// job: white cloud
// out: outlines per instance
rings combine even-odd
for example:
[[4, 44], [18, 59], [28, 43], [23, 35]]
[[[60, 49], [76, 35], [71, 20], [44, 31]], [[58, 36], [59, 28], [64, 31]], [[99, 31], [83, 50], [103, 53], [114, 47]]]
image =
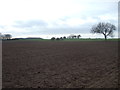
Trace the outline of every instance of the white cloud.
[[[89, 33], [89, 30], [92, 25], [95, 24], [100, 21], [114, 21], [114, 23], [117, 23], [117, 4], [118, 0], [103, 0], [105, 1], [99, 0], [55, 0], [0, 0], [0, 26], [4, 26], [4, 28], [0, 28], [0, 32], [5, 33], [11, 33], [16, 36], [18, 35], [17, 32], [23, 34], [27, 35], [31, 33], [35, 35], [38, 33], [36, 32], [41, 32], [41, 34], [46, 34], [51, 32], [56, 34], [63, 33], [76, 33], [80, 32], [80, 33], [84, 32]], [[48, 24], [46, 25], [40, 24], [40, 22], [36, 22], [36, 20], [40, 20], [46, 23]], [[23, 23], [16, 23], [16, 21], [20, 21]], [[79, 29], [83, 30], [84, 31], [79, 31]], [[15, 27], [15, 25], [17, 26], [19, 27]], [[31, 22], [29, 21], [34, 20]]]
[[89, 23], [93, 23], [97, 22], [97, 20], [93, 18], [89, 17], [85, 19], [78, 18], [74, 18], [68, 19], [65, 23], [69, 26], [73, 27], [78, 26]]
[[118, 15], [114, 16], [116, 15], [105, 14], [97, 17], [101, 18], [99, 19], [106, 21], [113, 20], [117, 21], [118, 19]]
[[80, 12], [83, 8], [83, 5], [73, 5], [73, 3], [68, 0], [63, 0], [65, 1], [61, 0], [3, 0], [0, 5], [0, 11], [2, 12], [1, 17], [7, 17], [3, 19], [6, 21], [9, 20], [9, 21], [18, 19], [19, 20], [36, 19], [36, 18], [38, 19], [51, 20], [67, 15], [72, 14], [76, 12], [78, 12], [78, 7]]

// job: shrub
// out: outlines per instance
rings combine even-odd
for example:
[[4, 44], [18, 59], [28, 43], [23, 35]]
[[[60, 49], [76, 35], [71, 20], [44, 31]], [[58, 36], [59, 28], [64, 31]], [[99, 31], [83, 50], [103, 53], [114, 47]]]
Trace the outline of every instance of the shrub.
[[51, 40], [55, 40], [55, 37], [52, 37]]

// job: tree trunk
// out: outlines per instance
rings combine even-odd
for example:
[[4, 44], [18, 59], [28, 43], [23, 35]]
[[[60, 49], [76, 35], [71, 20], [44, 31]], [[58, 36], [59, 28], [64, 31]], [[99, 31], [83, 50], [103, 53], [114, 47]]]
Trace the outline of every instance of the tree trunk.
[[106, 41], [107, 39], [107, 35], [104, 35], [105, 39]]

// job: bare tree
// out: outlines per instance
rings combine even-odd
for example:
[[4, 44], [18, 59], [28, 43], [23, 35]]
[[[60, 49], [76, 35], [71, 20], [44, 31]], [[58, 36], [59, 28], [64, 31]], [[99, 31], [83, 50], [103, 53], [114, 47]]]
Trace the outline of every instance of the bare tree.
[[78, 40], [81, 36], [82, 35], [77, 35]]
[[74, 40], [77, 36], [75, 35], [73, 36]]
[[12, 35], [8, 34], [3, 35], [5, 36], [5, 40], [6, 38], [7, 40], [12, 38]]
[[68, 36], [69, 39], [73, 39], [77, 36], [73, 34], [72, 34]]
[[91, 30], [91, 33], [96, 33], [103, 34], [105, 38], [106, 41], [107, 37], [108, 36], [109, 36], [113, 37], [113, 33], [116, 29], [116, 26], [110, 23], [105, 23], [102, 22], [98, 23], [98, 24], [93, 26]]

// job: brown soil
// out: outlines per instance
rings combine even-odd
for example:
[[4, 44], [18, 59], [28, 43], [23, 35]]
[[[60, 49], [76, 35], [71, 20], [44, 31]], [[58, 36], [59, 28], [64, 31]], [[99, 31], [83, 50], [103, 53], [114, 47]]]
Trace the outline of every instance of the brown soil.
[[73, 41], [75, 42], [70, 41], [64, 42], [66, 41], [4, 41], [3, 44], [3, 53], [2, 68], [2, 74], [3, 88], [55, 88], [117, 88], [118, 86], [118, 42], [114, 41], [81, 41], [83, 42]]

